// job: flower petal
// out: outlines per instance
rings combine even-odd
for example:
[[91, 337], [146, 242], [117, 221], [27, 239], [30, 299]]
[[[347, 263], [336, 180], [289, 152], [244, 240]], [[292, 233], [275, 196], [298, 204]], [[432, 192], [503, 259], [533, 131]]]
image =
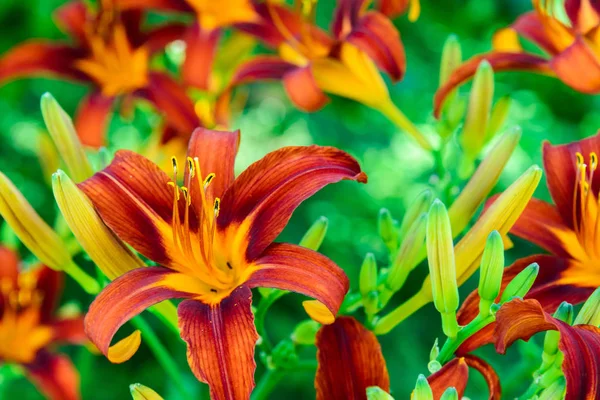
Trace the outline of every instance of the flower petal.
[[49, 76], [86, 81], [88, 80], [85, 75], [74, 67], [74, 63], [81, 55], [80, 51], [64, 44], [59, 44], [37, 40], [30, 40], [16, 46], [11, 49], [0, 57], [0, 83], [4, 83], [18, 78], [36, 76]]
[[311, 70], [309, 66], [292, 69], [283, 76], [283, 82], [286, 92], [293, 103], [301, 110], [307, 112], [313, 112], [317, 111], [326, 105], [329, 99], [317, 85]]
[[596, 94], [600, 92], [600, 59], [596, 54], [592, 44], [582, 37], [578, 37], [572, 45], [552, 59], [550, 65], [560, 80], [574, 89], [583, 93]]
[[49, 400], [77, 400], [81, 399], [79, 387], [79, 375], [75, 367], [67, 357], [50, 353], [44, 350], [38, 352], [35, 360], [30, 364], [26, 365], [26, 374], [29, 378]]
[[[188, 26], [184, 24], [174, 23], [168, 23], [156, 27], [144, 34], [143, 42], [139, 45], [145, 47], [149, 52], [150, 55], [164, 50], [167, 44], [176, 40], [183, 38], [188, 29]], [[185, 56], [189, 58], [189, 55]]]
[[148, 267], [132, 270], [110, 283], [96, 298], [91, 305], [85, 319], [85, 331], [92, 342], [97, 346], [99, 350], [113, 362], [124, 362], [133, 354], [139, 345], [139, 337], [133, 351], [129, 350], [125, 351], [128, 356], [120, 357], [122, 349], [128, 347], [124, 344], [136, 338], [133, 335], [118, 343], [111, 350], [110, 343], [114, 335], [120, 327], [132, 318], [151, 306], [165, 300], [176, 298], [190, 298], [195, 289], [189, 277], [162, 267]]
[[66, 318], [53, 321], [51, 326], [53, 331], [52, 342], [57, 343], [80, 344], [87, 342], [89, 340], [85, 332], [83, 317], [76, 317], [72, 318]]
[[172, 261], [167, 251], [173, 246], [171, 224], [173, 216], [173, 190], [168, 186], [169, 178], [159, 167], [142, 156], [130, 151], [122, 150], [116, 153], [115, 157], [110, 165], [87, 180], [79, 184], [80, 189], [89, 197], [104, 221], [119, 237], [145, 256], [162, 265], [167, 265]]
[[455, 88], [469, 80], [473, 77], [481, 61], [486, 60], [490, 63], [495, 72], [514, 70], [530, 71], [540, 73], [551, 73], [547, 60], [537, 55], [523, 53], [503, 52], [494, 52], [473, 57], [464, 63], [453, 72], [446, 83], [436, 92], [434, 99], [434, 114], [438, 119], [445, 99]]
[[0, 246], [0, 280], [7, 278], [14, 283], [17, 279], [19, 271], [19, 258], [17, 254], [12, 250], [4, 246]]
[[[255, 2], [254, 7], [260, 18], [256, 21], [252, 22], [245, 22], [236, 24], [236, 28], [257, 38], [267, 45], [276, 49], [279, 45], [288, 40], [288, 34], [295, 37], [307, 26], [300, 13], [293, 12], [286, 7], [279, 5], [265, 2], [261, 3]], [[322, 31], [316, 29], [311, 26], [311, 34], [314, 39], [316, 33], [322, 36]], [[283, 33], [280, 27], [284, 27]], [[273, 21], [275, 16], [277, 22]]]
[[431, 375], [427, 378], [433, 393], [435, 400], [439, 400], [445, 390], [450, 387], [456, 388], [459, 398], [462, 398], [467, 384], [469, 373], [467, 363], [464, 358], [456, 358], [445, 364], [438, 372]]
[[54, 314], [60, 300], [62, 294], [64, 282], [64, 276], [62, 272], [50, 269], [49, 267], [43, 266], [39, 266], [32, 270], [31, 273], [35, 274], [36, 289], [43, 295], [43, 298], [40, 310], [40, 323], [49, 323], [54, 320]]
[[236, 71], [232, 79], [231, 86], [258, 81], [269, 80], [282, 80], [285, 74], [294, 70], [298, 67], [276, 56], [257, 56], [241, 64]]
[[579, 33], [586, 33], [591, 29], [599, 25], [600, 23], [600, 5], [598, 1], [590, 0], [566, 0], [564, 6], [572, 25]]
[[187, 1], [181, 0], [117, 0], [113, 2], [120, 10], [139, 9], [150, 9], [164, 11], [193, 12], [193, 10]]
[[537, 12], [532, 11], [522, 15], [512, 24], [511, 28], [521, 36], [534, 43], [551, 55], [557, 54], [560, 50], [547, 34], [547, 29]]
[[[215, 176], [206, 190], [207, 200], [212, 203], [215, 197], [222, 197], [226, 190], [232, 183], [235, 177], [234, 172], [234, 165], [240, 142], [240, 130], [232, 132], [212, 130], [204, 128], [197, 128], [193, 133], [188, 146], [188, 156], [193, 158], [198, 157], [203, 179], [210, 173], [214, 173]], [[190, 190], [192, 199], [199, 198], [199, 189], [197, 181], [193, 181]]]
[[501, 400], [501, 386], [499, 378], [495, 370], [487, 362], [480, 358], [474, 355], [468, 354], [463, 357], [469, 367], [476, 369], [483, 377], [488, 385], [489, 393], [488, 400]]
[[187, 31], [184, 38], [186, 45], [186, 55], [185, 60], [182, 66], [182, 78], [185, 83], [203, 90], [209, 90], [212, 86], [210, 81], [214, 59], [215, 58], [217, 45], [221, 36], [221, 32], [219, 29], [209, 30], [202, 29], [197, 23], [190, 27]]
[[53, 17], [56, 22], [56, 25], [63, 31], [75, 39], [79, 44], [83, 44], [87, 42], [85, 29], [88, 16], [87, 8], [84, 2], [80, 0], [74, 0], [63, 5], [54, 12]]
[[331, 147], [309, 146], [305, 147], [288, 147], [272, 152], [253, 164], [238, 177], [224, 195], [221, 204], [221, 212], [218, 218], [218, 228], [231, 236], [245, 237], [245, 241], [249, 244], [246, 253], [246, 260], [252, 261], [259, 256], [266, 247], [270, 245], [283, 229], [297, 206], [306, 199], [328, 184], [348, 179], [365, 183], [367, 178], [356, 160], [347, 153]]
[[565, 400], [586, 399], [595, 399], [600, 397], [600, 329], [594, 326], [584, 325], [571, 326], [549, 315], [536, 300], [525, 300], [515, 299], [502, 306], [496, 315], [497, 324], [495, 332], [496, 350], [503, 354], [510, 345], [518, 339], [527, 340], [536, 333], [549, 330], [556, 330], [560, 331], [559, 348], [564, 353], [564, 359], [562, 367], [567, 383]]
[[398, 81], [403, 78], [406, 68], [406, 57], [403, 44], [397, 29], [390, 20], [380, 13], [374, 12], [369, 12], [362, 16], [358, 21], [347, 38], [348, 41], [363, 51], [383, 70], [391, 77], [393, 81]]
[[96, 148], [103, 147], [106, 143], [106, 137], [108, 132], [107, 128], [110, 121], [111, 112], [115, 98], [105, 96], [98, 92], [93, 92], [83, 99], [79, 105], [75, 119], [75, 127], [82, 144]]
[[185, 300], [178, 307], [181, 335], [188, 346], [187, 356], [189, 364], [195, 376], [201, 381], [209, 384], [212, 399], [219, 400], [248, 399], [255, 385], [253, 376], [256, 366], [254, 355], [256, 342], [259, 338], [254, 325], [254, 317], [251, 311], [251, 290], [242, 286], [232, 292], [230, 296], [215, 305], [207, 305], [195, 300]]
[[349, 281], [344, 271], [328, 258], [312, 250], [295, 245], [284, 243], [272, 243], [254, 263], [250, 268], [256, 268], [255, 272], [251, 275], [246, 284], [250, 287], [268, 287], [294, 291], [316, 299], [325, 304], [332, 314], [336, 315], [349, 287]]
[[323, 326], [318, 332], [316, 338], [318, 367], [315, 379], [315, 385], [317, 392], [316, 400], [326, 400], [367, 399], [366, 388], [373, 386], [377, 386], [389, 393], [390, 387], [390, 379], [380, 345], [375, 335], [352, 317], [340, 317], [333, 324]]

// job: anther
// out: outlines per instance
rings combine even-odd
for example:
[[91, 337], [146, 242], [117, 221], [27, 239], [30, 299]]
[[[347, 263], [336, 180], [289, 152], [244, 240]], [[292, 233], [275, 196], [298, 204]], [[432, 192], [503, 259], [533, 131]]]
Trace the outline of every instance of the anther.
[[591, 152], [590, 155], [590, 167], [592, 170], [596, 170], [598, 163], [598, 158], [596, 153], [595, 152]]
[[220, 209], [220, 198], [216, 197], [214, 201], [214, 209], [215, 217], [218, 216]]
[[193, 160], [191, 157], [187, 157], [187, 158], [189, 173], [190, 178], [193, 178], [195, 175], [194, 161]]
[[213, 173], [209, 173], [211, 174], [207, 175], [203, 183], [205, 190], [212, 181], [215, 178], [215, 174]]
[[183, 186], [182, 185], [181, 190], [183, 194], [184, 198], [186, 201], [188, 205], [191, 205], [191, 196], [189, 195], [189, 191], [187, 187]]
[[583, 164], [584, 164], [584, 159], [583, 155], [580, 152], [576, 152], [576, 163], [577, 167], [578, 167]]
[[175, 175], [177, 175], [178, 169], [178, 164], [177, 160], [175, 156], [172, 156], [171, 159], [174, 172]]

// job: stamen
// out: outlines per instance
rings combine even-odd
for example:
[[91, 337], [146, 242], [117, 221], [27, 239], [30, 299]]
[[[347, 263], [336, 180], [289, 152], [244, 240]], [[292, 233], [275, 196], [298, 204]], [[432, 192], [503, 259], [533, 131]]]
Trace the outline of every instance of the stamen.
[[171, 160], [172, 162], [174, 178], [173, 179], [174, 182], [177, 182], [178, 172], [178, 164], [177, 160], [175, 156], [172, 156]]
[[190, 196], [188, 188], [182, 185], [181, 190], [188, 205], [191, 205], [191, 196]]
[[218, 215], [220, 210], [220, 198], [216, 197], [214, 203], [214, 210], [215, 218], [219, 216]]
[[189, 174], [190, 178], [193, 178], [195, 175], [194, 161], [193, 160], [191, 157], [187, 157], [188, 166]]
[[205, 179], [203, 185], [204, 189], [206, 190], [206, 189], [210, 184], [215, 177], [215, 175], [214, 173], [210, 173]]

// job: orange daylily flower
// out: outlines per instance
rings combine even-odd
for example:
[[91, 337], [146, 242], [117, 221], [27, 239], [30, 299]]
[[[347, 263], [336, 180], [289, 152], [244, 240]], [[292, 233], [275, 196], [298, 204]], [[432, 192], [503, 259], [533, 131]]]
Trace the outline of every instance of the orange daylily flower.
[[[455, 70], [444, 86], [440, 88], [435, 97], [435, 114], [439, 115], [445, 98], [459, 85], [473, 77], [481, 61], [487, 59], [495, 71], [516, 70], [524, 70], [553, 75], [577, 91], [596, 94], [600, 92], [600, 3], [592, 0], [566, 0], [564, 5], [568, 20], [561, 19], [554, 9], [556, 3], [533, 0], [534, 11], [522, 15], [508, 28], [498, 31], [494, 37], [494, 51], [473, 57]], [[519, 37], [532, 42], [542, 50], [544, 55], [529, 53], [522, 48]]]
[[111, 165], [79, 185], [92, 202], [107, 225], [122, 239], [143, 255], [162, 266], [134, 269], [109, 284], [91, 305], [85, 320], [86, 331], [94, 344], [110, 359], [122, 362], [132, 356], [140, 342], [131, 336], [110, 348], [110, 342], [120, 326], [150, 306], [167, 299], [178, 298], [186, 299], [179, 305], [181, 335], [188, 345], [188, 361], [196, 377], [210, 386], [213, 399], [247, 399], [254, 386], [254, 347], [258, 338], [251, 309], [251, 287], [271, 287], [299, 292], [319, 300], [336, 314], [348, 289], [348, 280], [344, 272], [332, 261], [316, 252], [296, 245], [273, 242], [286, 225], [294, 209], [304, 200], [326, 185], [343, 180], [367, 181], [356, 160], [344, 152], [330, 147], [287, 147], [271, 153], [253, 164], [238, 177], [234, 179], [234, 162], [239, 143], [239, 132], [213, 131], [198, 127], [190, 140], [183, 187], [176, 182], [180, 164], [173, 160], [174, 174], [171, 178], [150, 161], [131, 151], [118, 151]]
[[125, 105], [128, 98], [144, 99], [153, 104], [160, 113], [164, 114], [169, 129], [178, 133], [189, 132], [200, 123], [194, 111], [194, 106], [182, 87], [167, 74], [149, 69], [149, 58], [155, 53], [163, 49], [166, 44], [182, 36], [187, 26], [179, 24], [166, 24], [146, 32], [141, 30], [141, 13], [135, 10], [119, 12], [111, 0], [100, 1], [96, 12], [83, 1], [75, 0], [59, 8], [55, 14], [56, 23], [72, 39], [72, 43], [51, 42], [39, 39], [33, 39], [15, 47], [0, 57], [0, 84], [19, 78], [37, 76], [51, 76], [90, 84], [93, 90], [80, 104], [75, 120], [76, 129], [84, 144], [98, 147], [104, 144], [104, 137], [111, 110], [116, 100], [125, 96]]
[[[377, 386], [386, 392], [390, 392], [390, 381], [385, 360], [376, 336], [353, 317], [340, 317], [332, 324], [323, 326], [317, 334], [316, 340], [318, 365], [315, 381], [318, 400], [332, 399], [337, 400], [343, 400], [352, 399], [356, 400], [367, 399], [366, 391], [368, 387]], [[464, 394], [469, 374], [469, 366], [481, 372], [488, 383], [491, 392], [490, 399], [499, 399], [500, 389], [498, 377], [486, 362], [474, 356], [456, 358], [447, 363], [437, 372], [428, 377], [428, 381], [435, 399], [439, 399], [445, 390], [450, 387], [455, 387], [460, 397]]]
[[[600, 269], [598, 265], [600, 258], [600, 174], [594, 173], [598, 167], [598, 154], [600, 154], [600, 133], [589, 138], [568, 144], [555, 146], [545, 142], [543, 149], [544, 167], [547, 179], [547, 183], [554, 205], [538, 199], [531, 199], [510, 232], [537, 245], [551, 254], [534, 255], [518, 260], [504, 271], [503, 288], [520, 272], [534, 261], [539, 264], [539, 274], [533, 286], [526, 297], [538, 300], [545, 310], [554, 311], [563, 300], [575, 304], [583, 302], [600, 284]], [[491, 324], [462, 345], [459, 354], [470, 351], [492, 341], [494, 324]], [[477, 315], [479, 299], [475, 290], [466, 300], [458, 313], [459, 323], [464, 325]]]
[[87, 340], [83, 327], [83, 317], [60, 318], [54, 314], [62, 289], [62, 274], [44, 266], [40, 266], [27, 271], [19, 271], [19, 258], [13, 251], [0, 246], [0, 363], [5, 362], [15, 363], [23, 366], [29, 379], [51, 400], [76, 400], [80, 398], [79, 389], [79, 375], [69, 359], [50, 350], [53, 345], [60, 343], [82, 344]]

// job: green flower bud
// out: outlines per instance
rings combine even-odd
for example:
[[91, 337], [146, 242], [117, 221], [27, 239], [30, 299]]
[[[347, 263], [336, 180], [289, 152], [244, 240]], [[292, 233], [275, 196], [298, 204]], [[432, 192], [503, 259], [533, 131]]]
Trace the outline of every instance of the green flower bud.
[[499, 294], [502, 280], [504, 265], [504, 247], [501, 235], [495, 229], [488, 237], [481, 260], [481, 268], [479, 286], [478, 290], [480, 298], [479, 307], [479, 313], [483, 316], [489, 315], [490, 311], [490, 307]]
[[492, 139], [500, 130], [507, 118], [512, 100], [507, 95], [498, 100], [493, 107], [489, 121], [487, 134], [486, 135], [486, 141]]
[[359, 283], [359, 290], [362, 296], [365, 297], [372, 291], [375, 291], [377, 288], [377, 280], [378, 274], [377, 265], [375, 257], [373, 253], [368, 253], [365, 257], [360, 270]]
[[395, 222], [388, 209], [382, 208], [379, 213], [378, 220], [378, 228], [379, 234], [390, 253], [393, 254], [397, 251], [398, 247], [398, 243], [399, 239], [398, 232]]
[[460, 140], [463, 149], [467, 159], [474, 160], [482, 149], [484, 145], [489, 122], [494, 90], [494, 72], [489, 62], [484, 60], [480, 64], [475, 75], [470, 95], [468, 108], [465, 122]]
[[272, 361], [273, 365], [277, 367], [292, 368], [298, 363], [299, 359], [295, 349], [294, 343], [290, 340], [283, 340], [277, 344], [273, 350], [272, 355]]
[[446, 208], [442, 202], [436, 199], [431, 206], [428, 217], [426, 237], [428, 259], [434, 304], [436, 308], [442, 315], [442, 327], [446, 337], [455, 338], [458, 332], [458, 324], [456, 320], [456, 313], [459, 303], [459, 296], [456, 278], [456, 271], [451, 227]]
[[71, 119], [49, 92], [45, 93], [41, 99], [41, 109], [45, 124], [59, 152], [67, 167], [69, 174], [77, 182], [81, 182], [93, 175], [93, 170], [90, 163], [80, 142]]
[[407, 209], [400, 226], [399, 231], [399, 237], [403, 240], [414, 223], [422, 214], [427, 212], [430, 207], [433, 200], [433, 193], [430, 189], [426, 189], [417, 196], [417, 197]]
[[446, 40], [443, 47], [441, 60], [439, 81], [440, 87], [445, 84], [452, 73], [461, 63], [462, 59], [462, 55], [461, 46], [457, 36], [455, 35], [450, 35]]
[[[554, 363], [558, 350], [558, 346], [560, 335], [559, 331], [547, 331], [545, 335], [543, 347], [542, 362], [540, 369], [542, 372]], [[573, 307], [570, 303], [563, 301], [554, 313], [554, 318], [570, 324], [572, 323], [574, 314]]]
[[163, 400], [163, 398], [150, 388], [138, 383], [130, 385], [130, 392], [132, 396], [133, 400]]
[[438, 356], [440, 351], [438, 343], [438, 339], [436, 338], [431, 350], [430, 351], [430, 361], [437, 360]]
[[546, 389], [538, 396], [538, 400], [548, 400], [563, 399], [566, 389], [566, 381], [564, 377], [560, 377], [562, 378], [557, 379], [553, 384]]
[[432, 390], [426, 378], [423, 374], [420, 374], [417, 380], [416, 385], [411, 397], [412, 400], [432, 400], [434, 399]]
[[298, 245], [316, 251], [320, 248], [326, 234], [328, 226], [328, 219], [322, 215], [319, 219], [317, 219], [305, 234]]
[[291, 336], [291, 340], [296, 344], [303, 345], [313, 345], [315, 342], [317, 332], [321, 325], [315, 321], [311, 319], [302, 322], [297, 325], [294, 330]]
[[372, 386], [367, 388], [366, 391], [367, 396], [367, 400], [394, 400], [394, 398], [389, 394], [382, 389], [376, 386]]
[[521, 298], [526, 295], [531, 288], [539, 272], [539, 265], [536, 263], [532, 263], [511, 280], [505, 289], [501, 297], [500, 304], [508, 301], [514, 297], [519, 297]]
[[600, 288], [597, 288], [592, 294], [586, 301], [579, 312], [574, 322], [575, 325], [584, 324], [596, 326], [600, 326]]
[[440, 398], [440, 400], [458, 400], [458, 394], [457, 390], [453, 387], [449, 387], [451, 388], [447, 388]]

